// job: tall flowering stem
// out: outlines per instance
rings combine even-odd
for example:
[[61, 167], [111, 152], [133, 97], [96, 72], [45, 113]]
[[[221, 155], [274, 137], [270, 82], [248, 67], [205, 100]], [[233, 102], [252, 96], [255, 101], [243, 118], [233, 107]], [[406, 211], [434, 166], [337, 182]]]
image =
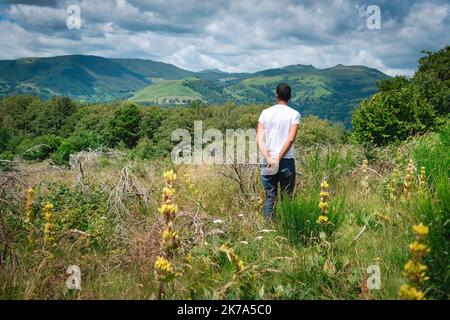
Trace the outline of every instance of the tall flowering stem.
[[404, 274], [408, 280], [408, 284], [405, 284], [400, 287], [399, 295], [401, 299], [412, 300], [424, 300], [425, 296], [423, 292], [417, 288], [430, 278], [425, 274], [428, 269], [426, 265], [423, 262], [423, 258], [431, 251], [424, 242], [425, 238], [429, 231], [428, 227], [421, 223], [413, 226], [413, 230], [416, 240], [409, 245], [409, 249], [411, 257], [404, 266]]
[[53, 246], [55, 241], [54, 236], [54, 214], [53, 210], [54, 208], [53, 204], [52, 204], [48, 202], [43, 206], [42, 211], [42, 213], [44, 217], [45, 221], [44, 228], [44, 244], [48, 246]]
[[321, 215], [319, 217], [317, 221], [317, 223], [324, 225], [328, 223], [328, 218], [327, 214], [328, 210], [328, 200], [329, 194], [328, 190], [329, 186], [327, 182], [328, 181], [323, 180], [321, 184], [320, 197], [319, 207], [321, 211]]
[[172, 261], [175, 251], [179, 247], [178, 234], [174, 229], [174, 221], [179, 207], [172, 201], [175, 193], [174, 184], [177, 178], [177, 177], [173, 170], [170, 170], [165, 172], [163, 176], [165, 184], [162, 196], [162, 205], [158, 210], [164, 219], [164, 229], [162, 233], [163, 254], [157, 257], [154, 267], [157, 277], [160, 282], [160, 286], [158, 294], [158, 299], [161, 299], [164, 292], [164, 284], [171, 281], [179, 274], [174, 271]]
[[228, 247], [226, 244], [222, 244], [220, 248], [219, 247], [219, 251], [225, 253], [229, 261], [233, 263], [234, 267], [235, 267], [237, 272], [241, 272], [244, 270], [245, 266], [245, 265], [244, 261], [239, 258], [235, 253], [233, 249], [233, 248]]
[[414, 186], [414, 163], [412, 159], [410, 159], [408, 165], [406, 169], [406, 173], [404, 178], [403, 187], [403, 195], [404, 199], [408, 199], [411, 197], [411, 193]]
[[425, 193], [426, 189], [426, 168], [423, 166], [422, 166], [420, 171], [419, 182], [419, 191], [421, 194]]
[[361, 167], [362, 178], [361, 183], [363, 193], [366, 194], [369, 192], [369, 182], [368, 165], [368, 161], [369, 160], [365, 159], [362, 164]]
[[387, 186], [387, 190], [389, 194], [389, 196], [392, 200], [396, 200], [397, 196], [397, 183], [399, 175], [398, 169], [396, 168], [394, 168], [392, 172], [391, 177]]
[[30, 188], [28, 190], [27, 188], [26, 194], [25, 213], [26, 213], [25, 220], [27, 223], [31, 223], [31, 222], [33, 219], [33, 207], [35, 202], [34, 199], [34, 189]]

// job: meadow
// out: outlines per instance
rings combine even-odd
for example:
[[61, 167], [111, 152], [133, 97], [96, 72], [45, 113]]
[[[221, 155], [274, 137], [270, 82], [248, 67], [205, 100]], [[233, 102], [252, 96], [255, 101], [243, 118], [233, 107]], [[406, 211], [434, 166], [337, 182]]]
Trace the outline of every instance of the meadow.
[[[413, 138], [398, 145], [369, 150], [351, 144], [313, 145], [307, 148], [297, 147], [298, 183], [294, 197], [278, 203], [278, 220], [269, 226], [264, 223], [261, 212], [263, 195], [256, 166], [173, 166], [169, 161], [141, 160], [131, 159], [124, 153], [107, 149], [82, 152], [72, 159], [71, 167], [66, 169], [52, 167], [48, 162], [33, 163], [13, 162], [8, 188], [2, 188], [2, 239], [14, 229], [14, 242], [9, 242], [4, 252], [0, 274], [0, 298], [5, 299], [154, 299], [158, 297], [161, 273], [153, 264], [165, 249], [162, 234], [166, 221], [158, 211], [162, 204], [161, 196], [165, 185], [163, 174], [170, 169], [175, 169], [173, 202], [179, 206], [173, 224], [177, 237], [170, 264], [172, 276], [164, 279], [163, 299], [397, 299], [401, 285], [408, 282], [403, 269], [410, 256], [408, 245], [414, 241], [412, 226], [421, 223], [430, 227], [426, 242], [431, 251], [425, 258], [429, 279], [420, 287], [428, 298], [448, 298], [448, 240], [445, 235], [448, 230], [449, 207], [448, 180], [450, 129], [448, 125], [437, 132]], [[78, 265], [81, 271], [81, 290], [69, 290], [66, 285], [68, 265]], [[321, 184], [325, 179], [328, 184], [328, 220], [325, 224], [317, 221], [322, 214], [319, 205]], [[367, 268], [374, 265], [381, 269], [381, 289], [369, 289]], [[355, 239], [365, 225], [363, 233]]]

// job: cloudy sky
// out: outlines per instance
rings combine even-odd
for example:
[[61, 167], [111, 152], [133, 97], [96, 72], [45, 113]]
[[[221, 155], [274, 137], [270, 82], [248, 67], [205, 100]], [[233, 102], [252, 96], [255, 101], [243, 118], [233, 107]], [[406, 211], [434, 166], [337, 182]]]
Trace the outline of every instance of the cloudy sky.
[[[231, 72], [250, 72], [293, 64], [311, 64], [320, 69], [340, 64], [348, 65], [362, 64], [379, 69], [391, 75], [398, 74], [411, 75], [415, 69], [422, 50], [436, 50], [450, 43], [450, 0], [374, 0], [348, 1], [340, 0], [306, 1], [284, 0], [87, 0], [10, 1], [0, 0], [0, 59], [11, 59], [34, 56], [50, 56], [79, 53], [110, 57], [141, 58], [167, 62], [194, 71], [215, 68]], [[68, 29], [67, 24], [68, 15], [67, 8], [71, 5], [79, 6], [81, 15], [81, 29]], [[373, 29], [373, 11], [367, 12], [368, 5], [376, 5], [380, 8], [381, 29]]]

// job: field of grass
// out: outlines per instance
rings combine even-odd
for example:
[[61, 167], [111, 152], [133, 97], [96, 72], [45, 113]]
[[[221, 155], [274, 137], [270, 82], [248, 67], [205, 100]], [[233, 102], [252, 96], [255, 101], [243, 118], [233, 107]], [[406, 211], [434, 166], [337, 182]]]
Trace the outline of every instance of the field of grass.
[[200, 93], [196, 92], [184, 84], [185, 82], [190, 80], [190, 77], [182, 80], [162, 80], [155, 83], [139, 91], [132, 96], [129, 100], [136, 102], [146, 102], [157, 101], [158, 99], [166, 97], [172, 99], [189, 99], [193, 100], [198, 99], [202, 99], [202, 95]]
[[[278, 203], [276, 222], [267, 226], [262, 219], [261, 208], [263, 196], [257, 168], [253, 166], [202, 166], [180, 165], [175, 167], [168, 161], [133, 160], [124, 154], [107, 152], [80, 154], [80, 162], [71, 169], [55, 168], [45, 163], [18, 163], [14, 173], [17, 180], [5, 193], [1, 211], [3, 238], [8, 240], [0, 268], [0, 299], [154, 299], [158, 297], [160, 282], [165, 275], [162, 299], [397, 299], [400, 286], [407, 282], [403, 269], [410, 256], [408, 245], [414, 241], [412, 226], [421, 222], [428, 226], [430, 231], [425, 240], [431, 251], [425, 258], [428, 280], [418, 287], [429, 299], [449, 297], [448, 257], [449, 199], [449, 160], [450, 131], [448, 126], [438, 132], [411, 139], [399, 145], [368, 150], [356, 145], [313, 146], [307, 149], [297, 148], [298, 184], [293, 198]], [[179, 207], [172, 225], [178, 236], [172, 252], [170, 271], [163, 272], [154, 266], [158, 256], [168, 250], [160, 236], [167, 223], [158, 211], [162, 203], [163, 173], [173, 168], [177, 175], [173, 200]], [[319, 223], [319, 194], [323, 180], [328, 182], [328, 223]], [[68, 265], [78, 265], [81, 271], [81, 290], [69, 290], [66, 285]], [[380, 269], [381, 285], [379, 289], [367, 288], [373, 266]], [[425, 167], [425, 180], [421, 174], [421, 166]], [[405, 190], [405, 181], [412, 182]], [[368, 158], [368, 168], [362, 163]]]

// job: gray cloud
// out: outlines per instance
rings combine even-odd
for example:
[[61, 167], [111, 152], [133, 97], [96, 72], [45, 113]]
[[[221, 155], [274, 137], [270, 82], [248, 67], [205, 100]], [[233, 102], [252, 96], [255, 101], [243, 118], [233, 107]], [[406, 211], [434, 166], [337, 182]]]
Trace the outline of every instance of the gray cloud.
[[[0, 5], [0, 58], [7, 59], [29, 56], [44, 56], [79, 53], [100, 55], [110, 57], [132, 57], [152, 59], [176, 64], [181, 67], [193, 70], [216, 68], [228, 71], [253, 71], [293, 64], [310, 64], [323, 68], [339, 64], [362, 64], [379, 69], [390, 74], [412, 74], [422, 50], [435, 50], [449, 43], [450, 7], [449, 2], [434, 0], [399, 1], [393, 0], [365, 1], [326, 0], [322, 1], [268, 0], [212, 0], [206, 1], [182, 0], [124, 0], [88, 1], [61, 0], [57, 1], [3, 1]], [[382, 30], [367, 30], [365, 11], [369, 4], [377, 4], [381, 10]], [[70, 4], [76, 4], [81, 8], [82, 30], [68, 30], [65, 24], [67, 18], [66, 7]]]

